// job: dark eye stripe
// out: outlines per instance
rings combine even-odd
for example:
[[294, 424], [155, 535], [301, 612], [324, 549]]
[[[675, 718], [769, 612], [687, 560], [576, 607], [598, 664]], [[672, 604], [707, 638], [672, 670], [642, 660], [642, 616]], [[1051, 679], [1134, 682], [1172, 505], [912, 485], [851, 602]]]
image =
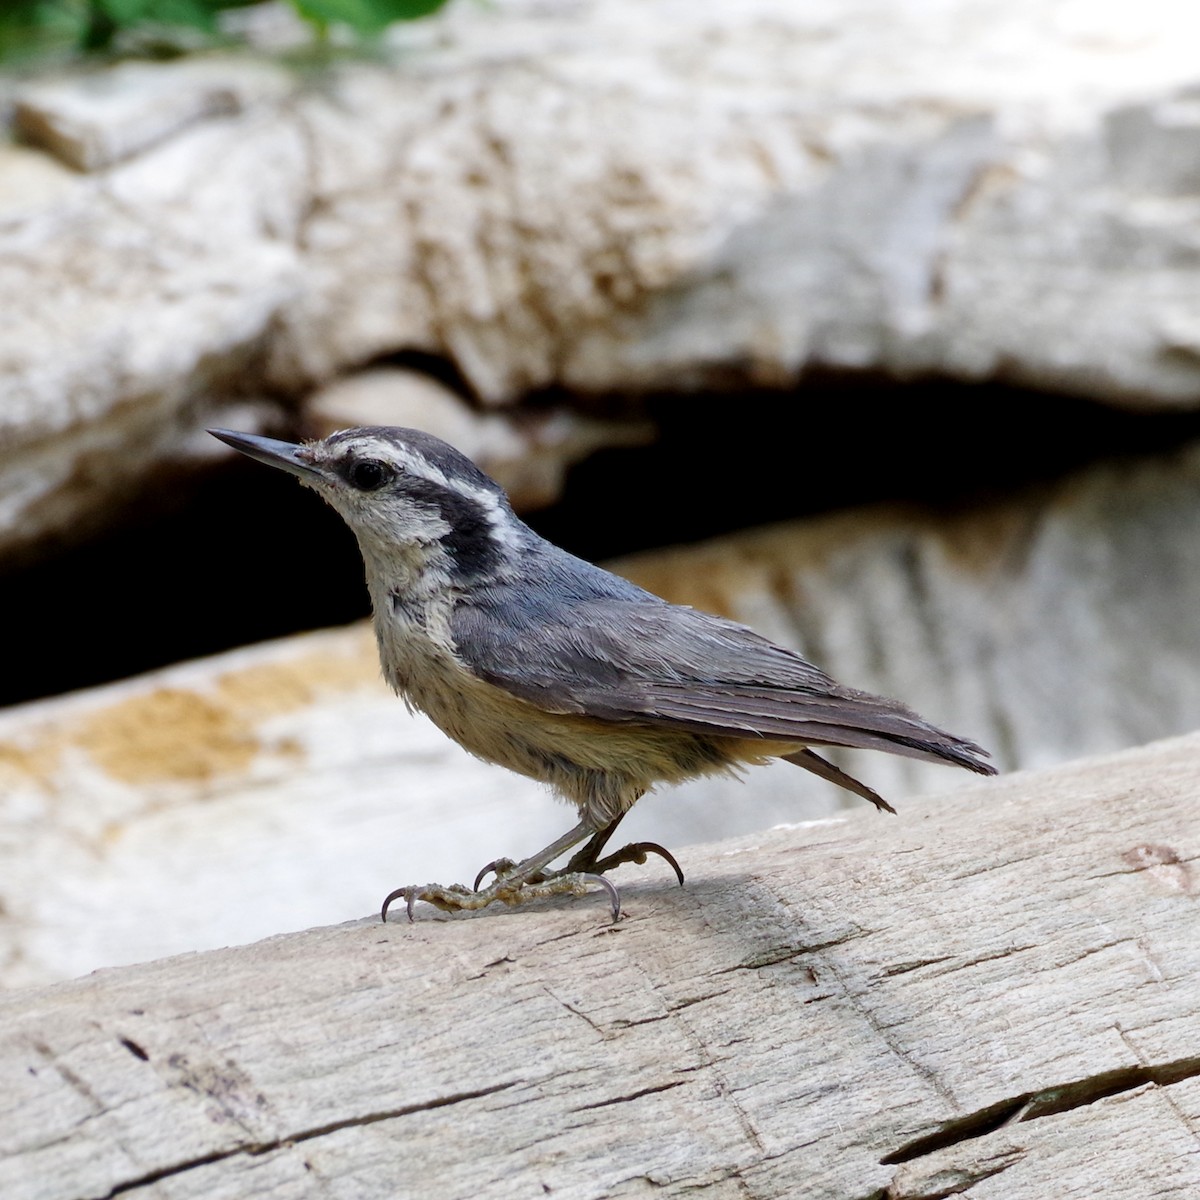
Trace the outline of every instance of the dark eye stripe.
[[486, 575], [499, 565], [503, 554], [495, 539], [490, 521], [482, 503], [459, 492], [424, 479], [408, 476], [403, 480], [403, 494], [437, 512], [450, 530], [440, 540], [451, 556], [457, 576], [462, 578]]

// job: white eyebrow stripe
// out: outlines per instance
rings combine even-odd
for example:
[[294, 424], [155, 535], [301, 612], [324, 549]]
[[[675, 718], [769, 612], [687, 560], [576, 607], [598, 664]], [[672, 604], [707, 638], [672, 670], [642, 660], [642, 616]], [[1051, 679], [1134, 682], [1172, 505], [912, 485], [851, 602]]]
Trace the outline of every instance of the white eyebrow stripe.
[[406, 446], [384, 446], [385, 451], [394, 457], [399, 466], [415, 475], [447, 487], [451, 486], [448, 479], [442, 471], [423, 456], [412, 452]]
[[361, 437], [347, 440], [344, 444], [352, 453], [372, 454], [391, 461], [404, 471], [467, 497], [481, 507], [489, 524], [494, 537], [503, 545], [510, 547], [516, 546], [520, 540], [506, 509], [495, 492], [465, 479], [451, 480], [441, 468], [420, 453], [396, 442], [380, 442], [377, 438]]

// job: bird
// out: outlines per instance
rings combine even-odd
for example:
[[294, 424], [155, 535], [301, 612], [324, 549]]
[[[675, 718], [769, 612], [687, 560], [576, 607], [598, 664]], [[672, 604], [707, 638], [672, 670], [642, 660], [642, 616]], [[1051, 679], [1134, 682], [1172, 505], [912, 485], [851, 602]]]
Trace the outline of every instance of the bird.
[[[355, 534], [362, 555], [383, 677], [403, 700], [476, 757], [545, 783], [576, 808], [578, 822], [562, 836], [520, 862], [500, 857], [481, 870], [473, 885], [404, 885], [386, 896], [380, 914], [402, 898], [411, 921], [418, 900], [452, 912], [604, 888], [617, 921], [621, 895], [605, 873], [620, 865], [660, 855], [685, 882], [676, 858], [658, 843], [640, 842], [603, 854], [622, 817], [652, 787], [783, 759], [861, 797], [882, 811], [896, 811], [879, 793], [819, 755], [812, 747], [861, 747], [958, 766], [985, 776], [996, 772], [980, 745], [937, 728], [897, 701], [842, 685], [798, 654], [727, 618], [672, 603], [545, 540], [516, 515], [503, 488], [457, 448], [420, 429], [373, 426], [341, 430], [300, 444], [219, 428], [207, 432], [244, 455], [293, 475], [327, 501]], [[574, 853], [558, 871], [550, 865], [569, 851]]]

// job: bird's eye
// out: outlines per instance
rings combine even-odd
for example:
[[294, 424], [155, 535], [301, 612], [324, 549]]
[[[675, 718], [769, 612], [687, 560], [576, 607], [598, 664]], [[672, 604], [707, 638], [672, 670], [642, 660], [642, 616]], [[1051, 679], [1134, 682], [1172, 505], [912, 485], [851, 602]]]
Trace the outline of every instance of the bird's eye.
[[377, 490], [386, 484], [393, 475], [392, 467], [378, 459], [360, 459], [349, 463], [344, 476], [350, 484], [361, 491], [369, 492]]

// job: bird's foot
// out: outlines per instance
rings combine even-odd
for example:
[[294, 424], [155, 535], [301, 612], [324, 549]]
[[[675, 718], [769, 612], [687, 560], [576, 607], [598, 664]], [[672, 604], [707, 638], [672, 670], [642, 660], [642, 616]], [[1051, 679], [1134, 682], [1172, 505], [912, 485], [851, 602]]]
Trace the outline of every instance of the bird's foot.
[[[570, 859], [562, 870], [555, 872], [541, 871], [530, 877], [528, 882], [536, 884], [546, 883], [564, 877], [581, 874], [599, 876], [625, 863], [644, 865], [649, 854], [653, 853], [664, 859], [672, 868], [681, 887], [684, 883], [684, 873], [674, 856], [660, 844], [648, 842], [630, 843], [619, 850], [599, 859], [586, 847]], [[474, 890], [478, 892], [480, 883], [487, 874], [494, 873], [498, 882], [518, 866], [511, 859], [501, 858], [489, 863], [479, 871], [474, 882]]]
[[414, 906], [418, 900], [429, 903], [445, 911], [475, 910], [484, 908], [496, 901], [512, 906], [563, 894], [580, 896], [598, 885], [608, 893], [614, 923], [620, 918], [620, 897], [617, 888], [601, 875], [588, 872], [572, 872], [543, 877], [540, 873], [526, 880], [511, 877], [515, 866], [510, 860], [499, 860], [481, 872], [479, 879], [489, 869], [495, 869], [498, 877], [491, 886], [482, 890], [471, 890], [460, 884], [446, 886], [434, 884], [409, 886], [396, 889], [385, 898], [380, 912], [385, 922], [389, 908], [396, 900], [404, 899], [409, 921], [414, 920]]

